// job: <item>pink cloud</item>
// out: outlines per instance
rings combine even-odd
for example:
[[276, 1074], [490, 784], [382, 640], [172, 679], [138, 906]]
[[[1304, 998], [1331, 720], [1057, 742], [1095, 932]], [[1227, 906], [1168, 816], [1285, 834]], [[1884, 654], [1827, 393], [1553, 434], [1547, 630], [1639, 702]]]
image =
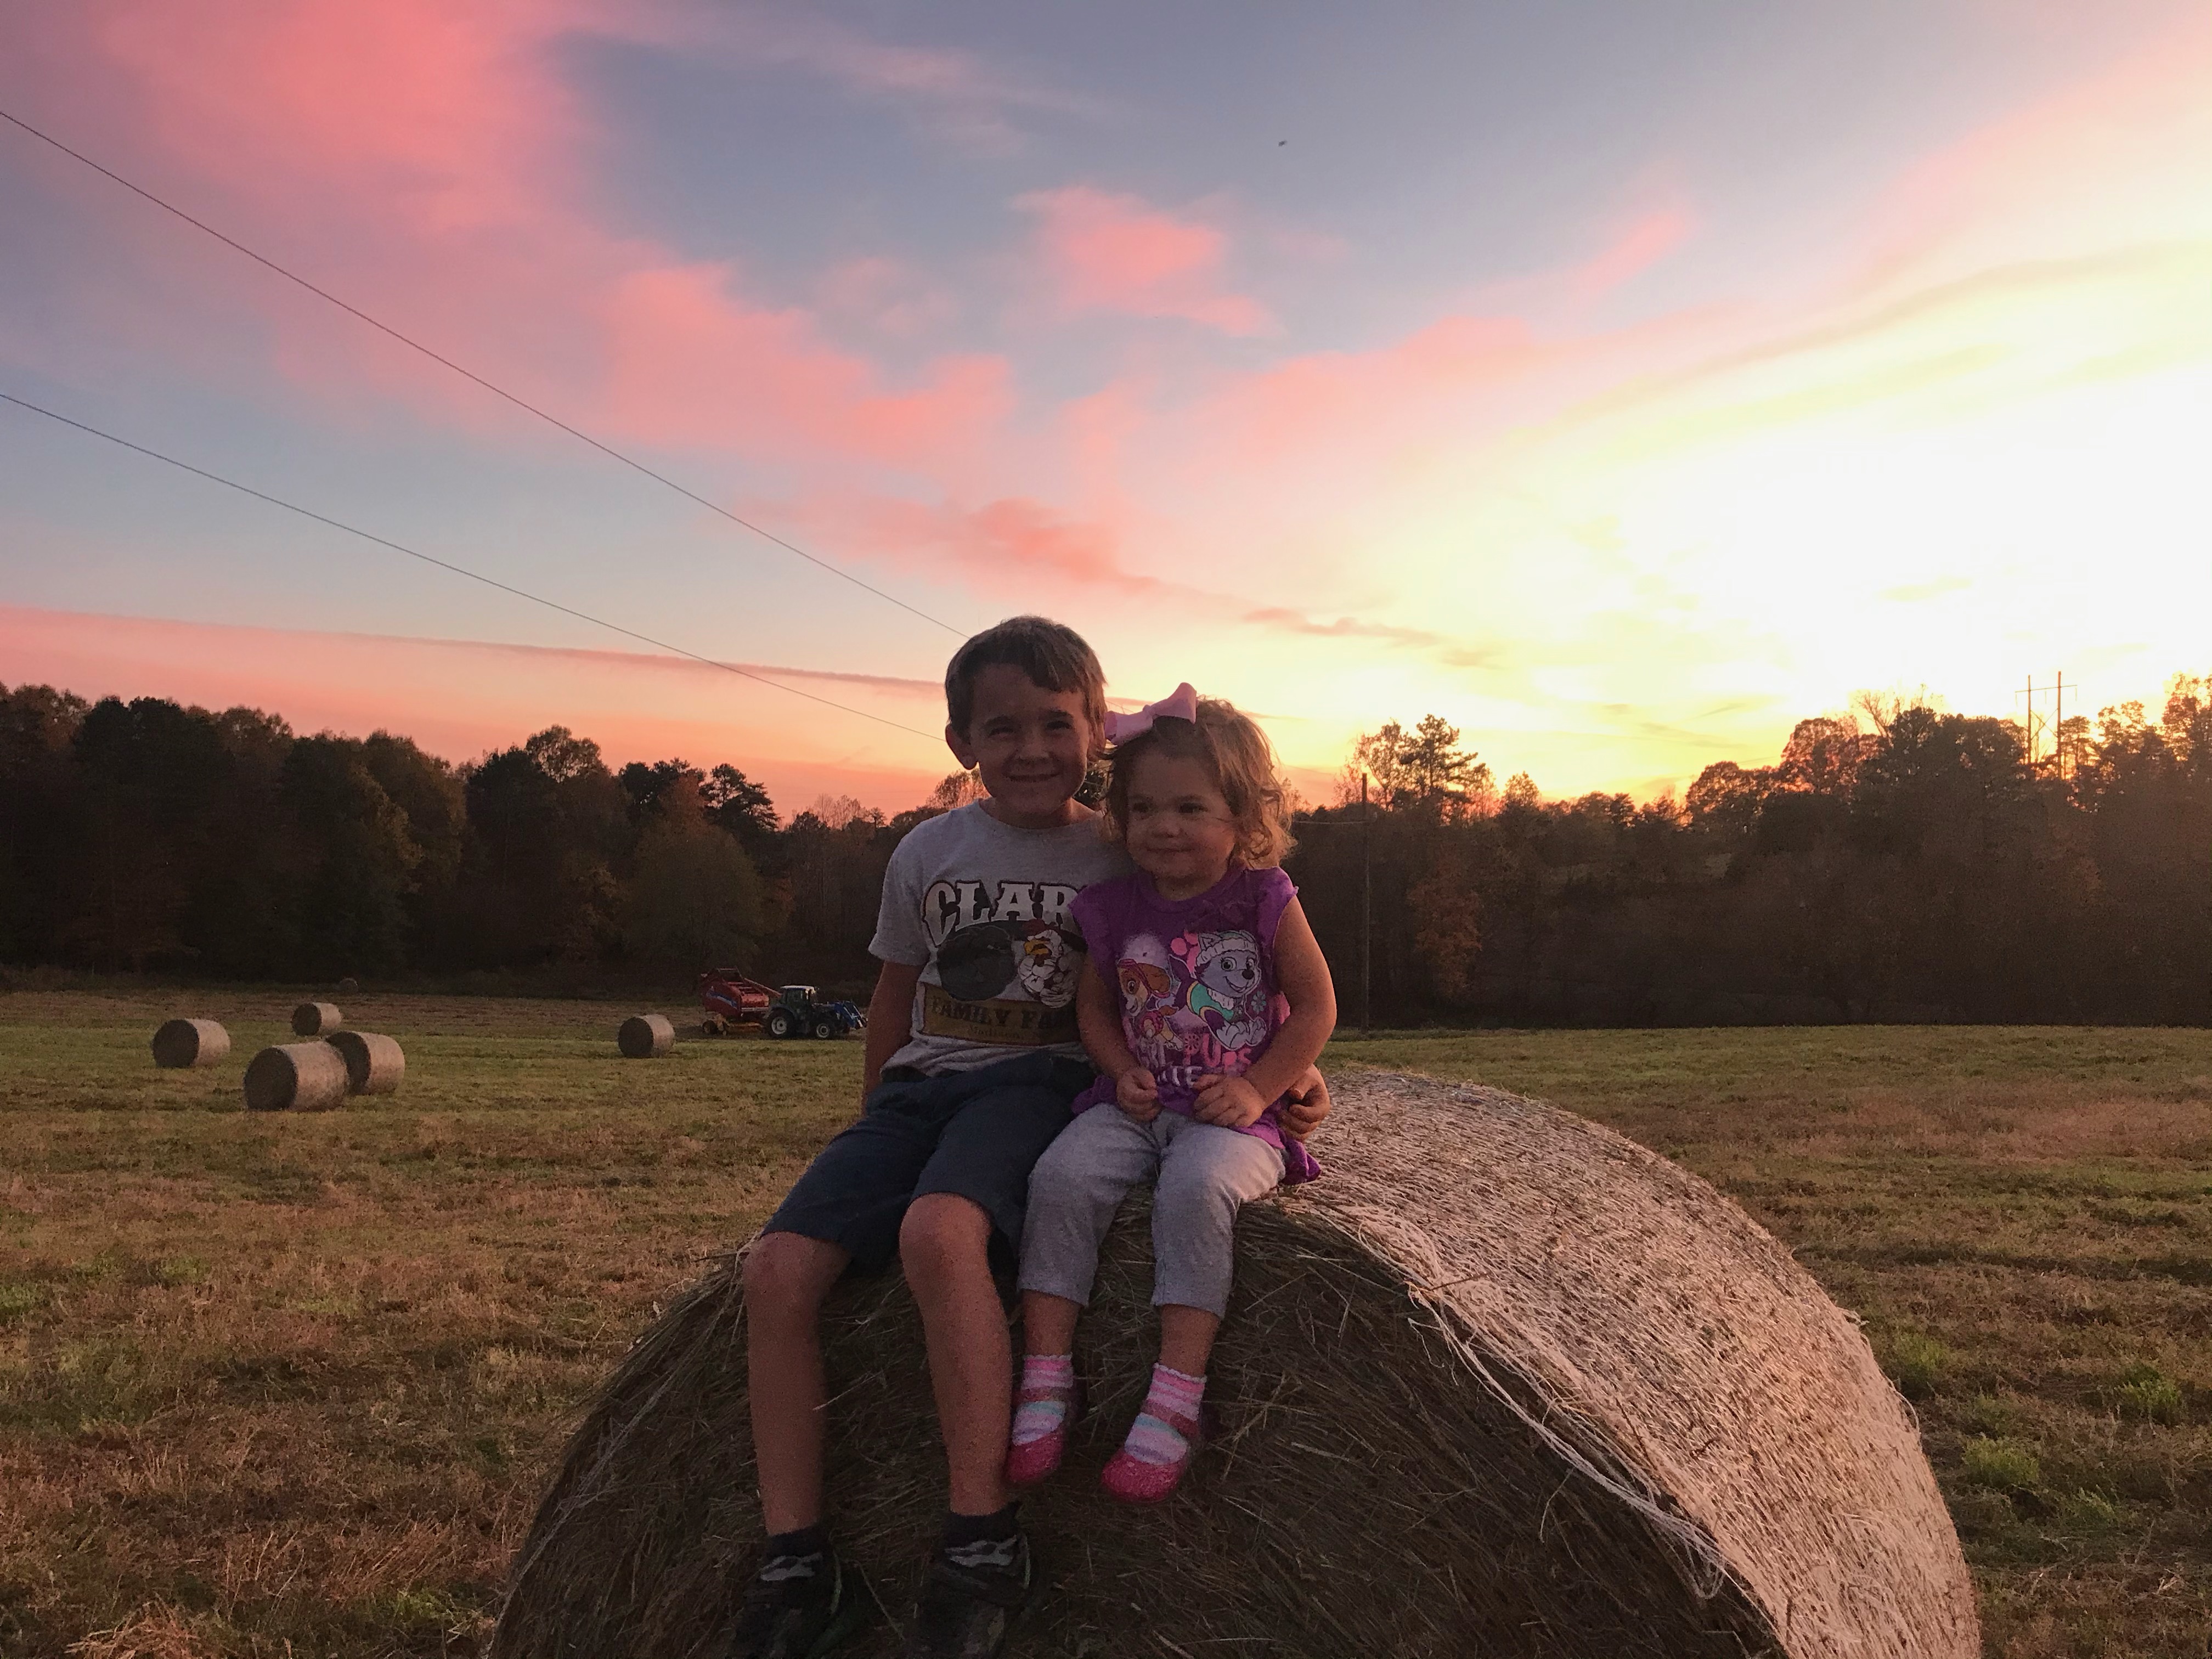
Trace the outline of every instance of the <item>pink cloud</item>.
[[1230, 457], [1239, 473], [1267, 472], [1289, 489], [1304, 476], [1340, 477], [1346, 468], [1367, 465], [1424, 432], [1468, 436], [1471, 412], [1501, 410], [1504, 394], [1572, 353], [1570, 347], [1539, 340], [1526, 322], [1513, 317], [1451, 316], [1369, 352], [1310, 352], [1225, 383], [1197, 410], [1189, 427], [1212, 434], [1206, 451], [1214, 463]]
[[1103, 313], [1191, 321], [1237, 337], [1274, 332], [1279, 325], [1264, 304], [1223, 286], [1228, 241], [1223, 233], [1210, 226], [1154, 210], [1139, 198], [1075, 185], [1023, 196], [1015, 204], [1037, 216], [1037, 252], [1059, 307], [1066, 313]]
[[805, 310], [751, 307], [731, 292], [732, 272], [724, 264], [692, 264], [633, 270], [616, 281], [606, 303], [608, 362], [605, 416], [618, 430], [656, 442], [726, 444], [751, 453], [804, 456], [840, 452], [896, 465], [951, 459], [974, 452], [1007, 413], [1014, 399], [1006, 360], [987, 355], [940, 359], [926, 384], [901, 392], [884, 390], [868, 361], [824, 344]]
[[[942, 357], [896, 384], [864, 356], [830, 343], [816, 313], [744, 292], [729, 266], [700, 264], [604, 223], [586, 189], [600, 136], [562, 78], [554, 52], [568, 36], [605, 33], [651, 40], [666, 19], [578, 0], [507, 0], [458, 9], [426, 0], [350, 8], [287, 0], [213, 0], [191, 9], [97, 0], [45, 26], [39, 46], [57, 61], [85, 59], [79, 103], [127, 140], [109, 151], [120, 163], [416, 338], [612, 442], [732, 447], [762, 459], [814, 465], [957, 466], [959, 455], [983, 447], [1012, 398], [1005, 361], [981, 354]], [[173, 225], [157, 224], [161, 262], [201, 283], [207, 308], [238, 319], [267, 364], [340, 418], [359, 418], [395, 401], [441, 424], [517, 432], [515, 412], [412, 352], [209, 247], [179, 261]], [[870, 72], [949, 100], [985, 97], [982, 83], [949, 64], [935, 84], [926, 64], [884, 61]], [[874, 325], [915, 332], [941, 314], [925, 291], [902, 314], [881, 303]], [[246, 373], [232, 342], [228, 362], [207, 366], [210, 376], [236, 380]], [[882, 260], [860, 279], [881, 288], [894, 267]], [[173, 356], [203, 348], [163, 341]]]
[[1123, 560], [1123, 532], [1109, 520], [1077, 517], [1036, 499], [1009, 496], [971, 507], [952, 501], [927, 501], [878, 496], [857, 498], [842, 494], [798, 507], [784, 504], [757, 508], [787, 522], [796, 520], [825, 540], [890, 561], [966, 569], [987, 592], [1018, 584], [1026, 597], [1043, 582], [1061, 589], [1110, 586], [1131, 594], [1169, 592], [1171, 585], [1129, 568]]
[[1623, 228], [1604, 249], [1568, 276], [1566, 286], [1577, 300], [1589, 301], [1619, 288], [1664, 258], [1686, 239], [1694, 223], [1690, 215], [1679, 208], [1662, 208], [1644, 213]]
[[[2039, 226], [2055, 214], [2071, 220], [2076, 252], [2083, 218], [2109, 211], [2124, 217], [2128, 199], [2139, 191], [2201, 192], [2205, 145], [2212, 141], [2212, 106], [2203, 93], [2212, 72], [2212, 15], [2192, 7], [2154, 45], [2093, 65], [2057, 91], [1979, 126], [1917, 161], [1888, 185], [1875, 206], [1865, 240], [1871, 246], [1860, 286], [1870, 289], [1911, 273], [1917, 266], [1964, 252], [1968, 244]], [[1985, 241], [1968, 256], [1986, 260], [1991, 252]]]
[[819, 303], [824, 313], [858, 321], [884, 336], [911, 340], [943, 326], [954, 318], [960, 308], [953, 294], [897, 259], [882, 256], [864, 256], [839, 263], [826, 272], [816, 287]]
[[780, 12], [750, 11], [731, 17], [725, 29], [707, 32], [707, 40], [726, 35], [742, 56], [811, 72], [865, 97], [903, 104], [925, 130], [977, 154], [1006, 154], [1023, 148], [1024, 136], [1016, 118], [1030, 113], [1091, 116], [1102, 112], [1099, 100], [1029, 77], [1011, 74], [966, 50], [879, 41], [801, 9]]

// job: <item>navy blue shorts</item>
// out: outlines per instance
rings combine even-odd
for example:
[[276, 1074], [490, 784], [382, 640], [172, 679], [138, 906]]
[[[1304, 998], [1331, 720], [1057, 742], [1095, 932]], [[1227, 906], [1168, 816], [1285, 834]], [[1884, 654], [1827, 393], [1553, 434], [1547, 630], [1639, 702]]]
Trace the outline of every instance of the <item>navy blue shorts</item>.
[[1030, 1169], [1070, 1120], [1070, 1103], [1097, 1076], [1088, 1062], [1047, 1054], [1027, 1054], [963, 1073], [928, 1075], [905, 1067], [890, 1068], [865, 1103], [862, 1116], [830, 1141], [801, 1176], [763, 1228], [821, 1240], [847, 1249], [859, 1272], [879, 1272], [896, 1258], [901, 1223], [911, 1200], [927, 1194], [950, 1193], [975, 1201], [992, 1219], [992, 1267], [1002, 1277], [1011, 1273], [1018, 1254]]

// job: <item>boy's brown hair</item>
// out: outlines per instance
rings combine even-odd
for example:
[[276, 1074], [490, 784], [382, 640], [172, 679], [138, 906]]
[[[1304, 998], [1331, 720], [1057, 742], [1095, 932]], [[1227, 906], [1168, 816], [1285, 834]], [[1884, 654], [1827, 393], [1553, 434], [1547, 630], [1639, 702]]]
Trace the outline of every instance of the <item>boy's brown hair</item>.
[[975, 682], [981, 668], [1003, 664], [1020, 668], [1034, 684], [1047, 690], [1079, 695], [1092, 732], [1094, 746], [1103, 746], [1106, 706], [1103, 672], [1092, 649], [1079, 635], [1065, 625], [1038, 616], [1018, 616], [1004, 621], [969, 638], [954, 654], [946, 671], [945, 680], [949, 723], [962, 734], [968, 733], [974, 714]]
[[1268, 740], [1256, 723], [1224, 700], [1199, 698], [1195, 723], [1171, 716], [1159, 717], [1148, 730], [1114, 747], [1109, 757], [1110, 779], [1102, 810], [1103, 835], [1116, 846], [1125, 841], [1131, 780], [1137, 763], [1148, 753], [1200, 761], [1219, 789], [1237, 830], [1236, 857], [1249, 868], [1275, 866], [1293, 848], [1289, 794]]

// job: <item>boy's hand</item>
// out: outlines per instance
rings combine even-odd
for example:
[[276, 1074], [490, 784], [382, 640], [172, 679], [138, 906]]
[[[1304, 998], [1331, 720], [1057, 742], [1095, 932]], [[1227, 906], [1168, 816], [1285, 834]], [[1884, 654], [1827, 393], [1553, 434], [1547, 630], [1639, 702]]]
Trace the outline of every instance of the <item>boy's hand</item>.
[[1157, 1116], [1160, 1109], [1156, 1080], [1149, 1068], [1135, 1065], [1123, 1072], [1116, 1080], [1116, 1102], [1121, 1110], [1138, 1122], [1148, 1123]]
[[1241, 1128], [1260, 1119], [1267, 1106], [1255, 1088], [1242, 1077], [1201, 1076], [1195, 1095], [1193, 1116], [1195, 1121], [1231, 1128]]
[[1284, 1133], [1302, 1142], [1325, 1121], [1334, 1109], [1326, 1084], [1317, 1069], [1310, 1066], [1304, 1077], [1285, 1093], [1281, 1121]]

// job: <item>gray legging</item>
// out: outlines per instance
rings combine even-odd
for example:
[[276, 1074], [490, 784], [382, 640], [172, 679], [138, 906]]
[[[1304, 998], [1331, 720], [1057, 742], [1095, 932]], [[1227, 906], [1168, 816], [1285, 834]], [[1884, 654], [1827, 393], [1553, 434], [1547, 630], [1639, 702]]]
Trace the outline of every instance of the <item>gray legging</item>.
[[1163, 1110], [1149, 1123], [1139, 1123], [1110, 1102], [1089, 1108], [1065, 1129], [1040, 1158], [1031, 1176], [1021, 1253], [1020, 1286], [1088, 1305], [1102, 1242], [1124, 1194], [1140, 1181], [1155, 1181], [1152, 1227], [1155, 1259], [1154, 1305], [1187, 1305], [1220, 1316], [1225, 1310], [1232, 1277], [1234, 1222], [1241, 1204], [1273, 1190], [1283, 1177], [1282, 1153], [1261, 1138]]

